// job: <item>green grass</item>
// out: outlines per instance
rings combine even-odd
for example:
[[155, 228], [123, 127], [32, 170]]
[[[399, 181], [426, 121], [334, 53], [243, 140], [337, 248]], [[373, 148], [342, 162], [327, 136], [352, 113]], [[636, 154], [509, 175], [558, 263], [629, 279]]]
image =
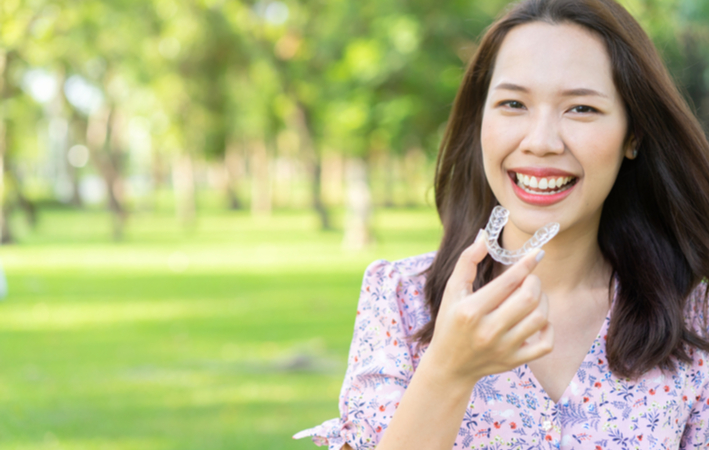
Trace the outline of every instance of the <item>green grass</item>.
[[[18, 228], [18, 244], [0, 248], [0, 254], [10, 285], [10, 297], [0, 302], [0, 448], [9, 450], [80, 449], [314, 449], [310, 440], [292, 441], [292, 433], [337, 416], [337, 399], [344, 372], [362, 274], [368, 263], [379, 258], [396, 259], [436, 249], [441, 232], [432, 209], [379, 211], [374, 218], [377, 243], [361, 253], [342, 250], [340, 231], [319, 232], [316, 217], [308, 212], [284, 211], [267, 218], [251, 217], [247, 212], [203, 212], [193, 230], [185, 232], [168, 213], [131, 216], [124, 242], [110, 242], [109, 218], [104, 212], [43, 211], [36, 231]], [[12, 224], [23, 226], [17, 217]]]

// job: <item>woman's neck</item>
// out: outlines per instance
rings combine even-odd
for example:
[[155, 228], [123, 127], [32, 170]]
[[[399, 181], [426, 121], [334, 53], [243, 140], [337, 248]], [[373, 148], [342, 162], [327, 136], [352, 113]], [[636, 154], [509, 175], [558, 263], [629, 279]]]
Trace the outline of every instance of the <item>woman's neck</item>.
[[[543, 291], [550, 295], [558, 294], [564, 296], [576, 291], [608, 288], [611, 275], [611, 268], [604, 258], [597, 242], [598, 225], [581, 230], [570, 229], [560, 233], [544, 246], [545, 256], [533, 273], [540, 278]], [[513, 250], [521, 247], [531, 237], [514, 227], [506, 226], [503, 232], [503, 247]]]

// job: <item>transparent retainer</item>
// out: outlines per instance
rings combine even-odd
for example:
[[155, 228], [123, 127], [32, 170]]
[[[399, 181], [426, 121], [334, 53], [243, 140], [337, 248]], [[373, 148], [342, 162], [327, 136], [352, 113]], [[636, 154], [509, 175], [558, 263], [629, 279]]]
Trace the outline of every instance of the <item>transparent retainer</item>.
[[489, 236], [486, 243], [490, 256], [496, 261], [506, 265], [510, 265], [515, 263], [533, 250], [541, 247], [552, 239], [559, 232], [559, 223], [549, 223], [538, 229], [532, 237], [519, 249], [514, 251], [503, 249], [499, 244], [499, 236], [509, 217], [509, 211], [501, 206], [496, 206], [492, 212], [485, 230]]

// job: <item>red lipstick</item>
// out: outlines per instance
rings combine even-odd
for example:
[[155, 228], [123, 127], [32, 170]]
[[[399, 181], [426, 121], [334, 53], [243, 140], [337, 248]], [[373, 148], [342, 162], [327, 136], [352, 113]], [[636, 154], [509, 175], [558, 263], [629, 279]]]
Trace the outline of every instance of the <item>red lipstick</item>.
[[538, 178], [553, 177], [570, 177], [577, 178], [577, 176], [572, 173], [559, 169], [554, 168], [538, 167], [522, 167], [518, 168], [513, 168], [508, 170], [508, 173], [519, 173], [524, 175], [533, 176]]
[[[578, 177], [571, 173], [559, 169], [551, 168], [529, 167], [511, 169], [509, 173], [514, 192], [519, 199], [526, 203], [538, 206], [548, 206], [559, 202], [571, 194], [572, 190], [575, 188], [578, 181]], [[544, 193], [537, 194], [524, 189], [518, 185], [516, 173], [531, 177], [542, 178], [569, 177], [573, 178], [569, 185], [565, 186], [565, 189], [560, 192], [552, 194], [548, 193]]]

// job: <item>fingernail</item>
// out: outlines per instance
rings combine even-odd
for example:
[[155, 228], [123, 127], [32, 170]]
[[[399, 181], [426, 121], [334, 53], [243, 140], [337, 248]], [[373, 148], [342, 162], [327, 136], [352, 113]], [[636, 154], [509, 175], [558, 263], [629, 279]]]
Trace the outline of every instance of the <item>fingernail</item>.
[[538, 254], [537, 253], [536, 258], [535, 256], [536, 262], [540, 262], [543, 258], [545, 254], [545, 252], [544, 250], [540, 250]]
[[482, 237], [484, 233], [484, 229], [479, 229], [479, 231], [476, 237], [475, 241], [477, 244]]

